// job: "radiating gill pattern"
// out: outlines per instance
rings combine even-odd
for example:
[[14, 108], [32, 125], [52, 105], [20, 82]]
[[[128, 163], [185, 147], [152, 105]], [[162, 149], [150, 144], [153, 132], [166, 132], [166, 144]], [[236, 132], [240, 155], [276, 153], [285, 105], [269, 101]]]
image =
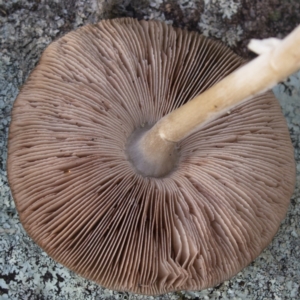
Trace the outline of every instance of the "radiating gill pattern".
[[162, 178], [144, 177], [137, 173], [126, 155], [127, 142], [133, 131], [147, 124], [153, 124], [163, 116], [185, 103], [242, 65], [244, 61], [220, 43], [205, 38], [197, 33], [173, 28], [163, 23], [140, 21], [130, 19], [104, 20], [96, 25], [88, 25], [57, 40], [46, 49], [39, 63], [22, 89], [14, 105], [9, 141], [8, 174], [11, 188], [22, 223], [31, 237], [53, 258], [83, 276], [111, 289], [154, 295], [182, 289], [197, 290], [213, 286], [231, 277], [252, 261], [270, 242], [286, 212], [294, 185], [295, 170], [293, 152], [286, 125], [277, 101], [271, 93], [265, 93], [239, 106], [179, 143], [179, 160], [175, 170]]

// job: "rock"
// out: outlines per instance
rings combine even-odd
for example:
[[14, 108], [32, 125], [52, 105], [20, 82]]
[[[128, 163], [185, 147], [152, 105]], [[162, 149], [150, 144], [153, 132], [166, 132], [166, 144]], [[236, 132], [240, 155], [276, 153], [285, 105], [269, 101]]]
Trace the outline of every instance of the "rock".
[[[161, 20], [178, 27], [199, 31], [215, 39], [221, 40], [239, 54], [247, 58], [254, 56], [246, 48], [249, 38], [283, 37], [295, 27], [300, 17], [300, 3], [296, 0], [286, 1], [268, 0], [264, 1], [250, 0], [195, 0], [191, 1], [183, 0], [66, 0], [62, 1], [30, 0], [0, 0], [0, 43], [1, 47], [0, 58], [0, 229], [0, 299], [45, 299], [50, 296], [56, 299], [116, 299], [129, 297], [126, 293], [118, 293], [104, 289], [72, 272], [55, 262], [46, 254], [29, 238], [20, 224], [7, 181], [6, 166], [8, 129], [11, 109], [19, 90], [38, 61], [42, 52], [48, 44], [71, 30], [88, 23], [94, 23], [103, 18], [120, 17], [133, 17], [146, 20], [151, 19]], [[148, 299], [202, 299], [296, 299], [299, 293], [300, 271], [300, 144], [300, 72], [273, 89], [279, 99], [289, 127], [297, 162], [297, 184], [287, 217], [283, 222], [276, 237], [261, 257], [230, 280], [214, 288], [199, 292], [173, 293]], [[145, 297], [131, 294], [129, 299], [145, 299]]]

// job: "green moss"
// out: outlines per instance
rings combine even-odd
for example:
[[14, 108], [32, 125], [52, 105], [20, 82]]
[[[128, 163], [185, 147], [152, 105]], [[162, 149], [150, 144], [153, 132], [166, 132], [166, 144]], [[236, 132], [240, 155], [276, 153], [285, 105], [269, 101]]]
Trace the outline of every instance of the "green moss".
[[149, 1], [150, 0], [132, 0], [131, 2], [131, 6], [136, 10], [148, 8], [150, 6]]
[[104, 2], [103, 5], [103, 14], [104, 18], [109, 18], [109, 19], [113, 18], [122, 17], [128, 17], [141, 18], [143, 15], [143, 10], [149, 7], [150, 6], [149, 1], [150, 0], [133, 0], [128, 3], [126, 7], [122, 0], [109, 0], [111, 1]]
[[275, 11], [269, 14], [269, 19], [274, 22], [275, 22], [281, 19], [281, 15], [280, 11]]

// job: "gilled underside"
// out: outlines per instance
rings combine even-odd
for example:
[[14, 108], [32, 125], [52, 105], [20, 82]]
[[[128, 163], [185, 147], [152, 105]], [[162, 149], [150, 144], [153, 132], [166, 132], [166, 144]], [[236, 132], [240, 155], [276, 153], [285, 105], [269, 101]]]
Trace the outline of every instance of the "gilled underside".
[[136, 130], [152, 125], [163, 116], [199, 94], [241, 65], [243, 61], [221, 44], [208, 40], [194, 32], [186, 32], [161, 23], [120, 19], [86, 26], [63, 37], [49, 46], [15, 102], [10, 132], [8, 166], [9, 181], [22, 223], [29, 234], [49, 255], [72, 270], [108, 288], [146, 294], [158, 294], [181, 289], [196, 290], [213, 286], [231, 277], [252, 261], [270, 242], [286, 212], [294, 185], [295, 173], [293, 151], [284, 119], [277, 101], [271, 93], [266, 93], [243, 104], [207, 125], [178, 144], [178, 157], [171, 171], [161, 178], [144, 177], [131, 162], [127, 147], [129, 139]]

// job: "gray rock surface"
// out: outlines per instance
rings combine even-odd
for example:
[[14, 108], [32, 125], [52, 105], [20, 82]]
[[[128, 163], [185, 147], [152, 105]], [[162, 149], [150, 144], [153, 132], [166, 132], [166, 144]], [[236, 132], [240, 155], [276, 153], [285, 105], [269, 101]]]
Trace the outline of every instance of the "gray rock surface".
[[289, 127], [297, 164], [297, 184], [286, 219], [282, 223], [279, 231], [273, 241], [257, 259], [231, 280], [223, 283], [214, 288], [198, 292], [179, 292], [156, 297], [146, 297], [110, 291], [80, 277], [49, 258], [27, 235], [19, 221], [7, 181], [6, 166], [8, 128], [10, 121], [10, 114], [14, 100], [29, 74], [36, 64], [42, 52], [49, 43], [67, 32], [85, 24], [98, 21], [102, 18], [129, 16], [141, 19], [155, 19], [192, 30], [198, 30], [211, 37], [222, 40], [234, 50], [245, 57], [252, 57], [245, 47], [250, 37], [263, 38], [269, 36], [285, 36], [296, 24], [300, 18], [299, 1], [295, 0], [284, 1], [210, 0], [176, 0], [172, 1], [154, 0], [48, 0], [0, 0], [0, 299], [155, 299], [300, 299], [300, 72], [273, 89], [280, 102]]

